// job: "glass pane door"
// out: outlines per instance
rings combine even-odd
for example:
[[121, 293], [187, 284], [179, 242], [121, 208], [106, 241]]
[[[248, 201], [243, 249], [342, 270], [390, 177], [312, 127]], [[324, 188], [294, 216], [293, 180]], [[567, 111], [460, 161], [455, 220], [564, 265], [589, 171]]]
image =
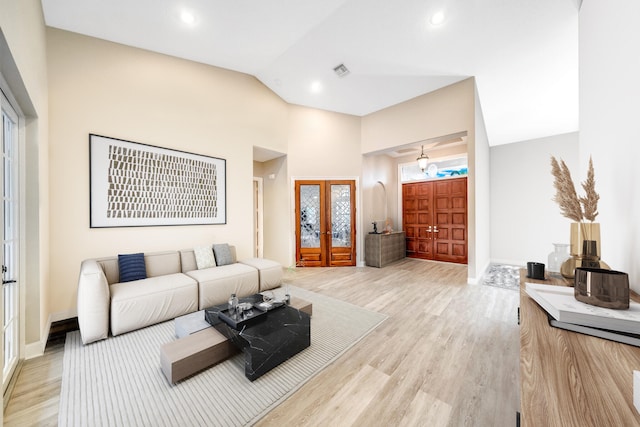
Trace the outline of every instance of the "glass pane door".
[[296, 193], [296, 265], [309, 267], [314, 266], [326, 266], [326, 250], [327, 240], [324, 209], [326, 204], [324, 199], [325, 185], [324, 181], [296, 181], [295, 189]]
[[306, 248], [320, 248], [320, 221], [321, 217], [320, 204], [320, 185], [300, 185], [300, 221], [301, 225], [300, 229], [301, 243], [301, 247]]
[[3, 359], [3, 392], [6, 388], [17, 365], [19, 354], [19, 303], [18, 266], [18, 161], [18, 138], [17, 115], [10, 106], [6, 98], [2, 95], [2, 162], [0, 162], [3, 197], [2, 217], [3, 221], [2, 287], [3, 307], [4, 312], [3, 319], [2, 339]]
[[351, 227], [352, 223], [351, 200], [351, 186], [342, 184], [336, 185], [331, 185], [331, 212], [332, 234], [332, 247], [351, 247]]
[[329, 200], [328, 218], [330, 229], [331, 238], [327, 250], [327, 264], [330, 266], [356, 266], [355, 227], [355, 181], [351, 180], [336, 180], [334, 181], [327, 181], [327, 197]]

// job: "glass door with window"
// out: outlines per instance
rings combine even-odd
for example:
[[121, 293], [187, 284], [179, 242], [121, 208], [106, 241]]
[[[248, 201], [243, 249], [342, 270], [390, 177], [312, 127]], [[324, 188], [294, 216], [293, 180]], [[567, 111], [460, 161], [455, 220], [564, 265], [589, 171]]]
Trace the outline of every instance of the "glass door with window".
[[329, 181], [320, 180], [316, 181], [296, 181], [295, 185], [296, 197], [296, 265], [301, 266], [354, 266], [356, 262], [355, 238], [356, 234], [355, 223], [355, 181], [351, 180]]
[[18, 221], [18, 118], [16, 113], [9, 104], [6, 98], [2, 94], [2, 161], [0, 167], [1, 186], [3, 191], [3, 207], [0, 214], [3, 223], [2, 250], [2, 293], [3, 319], [2, 338], [1, 342], [3, 355], [3, 394], [16, 368], [19, 358], [19, 294], [18, 273], [19, 269], [18, 256], [18, 244], [19, 240]]

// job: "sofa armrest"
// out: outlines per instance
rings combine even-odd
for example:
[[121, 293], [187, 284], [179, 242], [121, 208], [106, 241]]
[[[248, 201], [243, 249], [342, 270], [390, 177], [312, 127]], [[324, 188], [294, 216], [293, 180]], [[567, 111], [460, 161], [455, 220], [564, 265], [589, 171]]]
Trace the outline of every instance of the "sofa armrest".
[[110, 296], [109, 285], [102, 269], [95, 259], [82, 261], [78, 284], [77, 301], [78, 321], [83, 345], [96, 341], [107, 338], [109, 329], [109, 314]]

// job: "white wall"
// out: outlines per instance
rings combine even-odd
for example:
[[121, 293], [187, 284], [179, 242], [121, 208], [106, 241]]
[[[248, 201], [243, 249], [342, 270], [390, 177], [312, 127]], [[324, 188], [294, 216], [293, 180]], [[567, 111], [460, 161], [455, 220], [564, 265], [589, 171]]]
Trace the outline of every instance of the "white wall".
[[638, 122], [640, 115], [640, 29], [637, 22], [640, 15], [640, 3], [636, 0], [612, 0], [608, 1], [588, 0], [583, 2], [579, 17], [580, 41], [580, 150], [582, 173], [586, 175], [586, 167], [589, 156], [593, 156], [596, 180], [596, 189], [600, 195], [598, 220], [601, 224], [602, 258], [614, 269], [629, 273], [631, 285], [636, 292], [640, 291], [640, 179], [636, 176], [640, 154], [640, 144], [638, 140]]
[[491, 147], [491, 262], [525, 265], [527, 261], [535, 261], [547, 263], [547, 256], [553, 249], [552, 243], [569, 243], [570, 221], [563, 217], [557, 204], [552, 200], [555, 194], [551, 172], [550, 161], [551, 155], [564, 160], [572, 172], [577, 191], [579, 191], [578, 172], [578, 133], [571, 133], [539, 139]]
[[288, 168], [291, 176], [361, 176], [360, 130], [360, 117], [294, 105], [289, 105], [288, 150]]
[[474, 122], [474, 103], [473, 94], [475, 83], [473, 77], [457, 83], [370, 114], [362, 118], [362, 153], [366, 154], [420, 141], [473, 130]]
[[[481, 106], [476, 85], [474, 85], [475, 123], [473, 136], [468, 138], [468, 145], [469, 149], [468, 156], [469, 164], [468, 207], [469, 211], [467, 228], [469, 251], [469, 283], [476, 283], [482, 276], [490, 262], [490, 238], [491, 234], [490, 207], [491, 184], [490, 179], [491, 162], [490, 157], [490, 149]], [[474, 230], [473, 235], [469, 230]]]

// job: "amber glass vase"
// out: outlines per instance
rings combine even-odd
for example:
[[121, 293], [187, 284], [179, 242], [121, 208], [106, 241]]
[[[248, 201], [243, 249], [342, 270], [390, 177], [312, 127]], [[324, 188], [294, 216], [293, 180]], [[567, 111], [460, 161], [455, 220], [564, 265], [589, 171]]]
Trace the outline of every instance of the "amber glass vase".
[[571, 226], [570, 240], [571, 244], [570, 251], [571, 256], [561, 265], [561, 272], [562, 276], [568, 279], [574, 279], [575, 275], [575, 268], [582, 267], [609, 269], [609, 266], [601, 260], [600, 224], [593, 222], [584, 222], [580, 223], [572, 223]]

